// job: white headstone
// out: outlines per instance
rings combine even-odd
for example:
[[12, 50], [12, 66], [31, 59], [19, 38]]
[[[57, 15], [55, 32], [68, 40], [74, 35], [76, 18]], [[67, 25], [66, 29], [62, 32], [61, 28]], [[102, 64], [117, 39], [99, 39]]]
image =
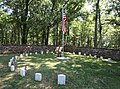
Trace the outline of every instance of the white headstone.
[[41, 54], [43, 54], [43, 51], [41, 51]]
[[80, 55], [81, 55], [81, 52], [77, 53]]
[[23, 58], [23, 54], [20, 54], [20, 58]]
[[26, 53], [25, 56], [28, 56], [28, 53]]
[[94, 54], [94, 58], [97, 58], [96, 54], [95, 56]]
[[111, 62], [112, 62], [111, 58], [108, 58], [108, 61]]
[[11, 64], [13, 61], [13, 59], [10, 59]]
[[75, 52], [72, 53], [75, 54]]
[[18, 59], [18, 56], [15, 56], [15, 59]]
[[29, 54], [32, 55], [32, 53]]
[[90, 57], [93, 55], [89, 54], [89, 58]]
[[61, 85], [65, 85], [66, 77], [67, 76], [63, 74], [59, 74], [58, 77], [58, 84]]
[[20, 72], [20, 74], [23, 78], [26, 74], [26, 70], [25, 69], [21, 69]]
[[15, 71], [15, 66], [13, 64], [11, 67], [11, 71]]
[[11, 67], [11, 64], [13, 63], [9, 62], [8, 63], [8, 67]]
[[35, 52], [36, 55], [39, 53]]
[[85, 52], [84, 55], [85, 56], [86, 56]]
[[[50, 52], [53, 54], [53, 51]], [[57, 53], [58, 53], [58, 52], [57, 51]]]
[[100, 59], [103, 59], [103, 56], [100, 56]]
[[42, 74], [40, 73], [35, 73], [35, 80], [37, 81], [41, 81], [42, 79]]

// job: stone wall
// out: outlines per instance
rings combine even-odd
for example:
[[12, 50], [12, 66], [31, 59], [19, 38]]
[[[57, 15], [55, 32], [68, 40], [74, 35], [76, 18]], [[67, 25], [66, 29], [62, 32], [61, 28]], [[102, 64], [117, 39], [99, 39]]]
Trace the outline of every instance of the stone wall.
[[87, 55], [91, 54], [92, 55], [97, 55], [98, 57], [103, 56], [105, 58], [109, 58], [109, 57], [115, 60], [119, 60], [120, 62], [120, 49], [111, 49], [99, 48], [101, 49], [97, 48], [99, 49], [89, 48], [84, 48], [78, 47], [69, 46], [65, 47], [65, 50], [69, 52], [73, 52], [74, 51], [77, 55], [79, 51], [80, 53], [81, 51], [81, 54], [87, 53], [85, 54]]
[[[91, 54], [92, 55], [96, 55], [99, 56], [97, 57], [102, 56], [107, 58], [110, 57], [115, 60], [119, 60], [120, 62], [120, 49], [106, 49], [102, 48], [100, 49], [88, 48], [84, 48], [72, 46], [65, 46], [65, 51], [68, 52], [72, 52], [70, 53], [75, 52], [77, 55], [79, 51], [80, 52], [83, 54], [86, 53], [87, 55]], [[52, 45], [48, 46], [28, 46], [30, 45], [26, 46], [19, 46], [21, 45], [16, 46], [12, 46], [8, 45], [10, 46], [0, 46], [0, 53], [16, 53], [31, 52], [39, 52], [43, 51], [46, 52], [47, 50], [52, 51], [56, 51], [54, 50], [58, 47], [56, 46], [50, 46]]]

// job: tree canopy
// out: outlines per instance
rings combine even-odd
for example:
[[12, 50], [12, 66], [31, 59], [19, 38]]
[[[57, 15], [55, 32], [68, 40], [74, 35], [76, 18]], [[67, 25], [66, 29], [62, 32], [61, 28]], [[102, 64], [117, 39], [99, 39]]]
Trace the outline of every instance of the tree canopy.
[[0, 44], [4, 45], [8, 44], [17, 45], [15, 44], [22, 45], [61, 45], [62, 37], [62, 32], [61, 28], [62, 28], [61, 24], [62, 16], [62, 5], [64, 6], [67, 19], [66, 27], [67, 29], [67, 34], [65, 34], [65, 45], [72, 45], [82, 47], [87, 47], [104, 48], [102, 47], [109, 48], [120, 48], [120, 1], [118, 0], [0, 0]]

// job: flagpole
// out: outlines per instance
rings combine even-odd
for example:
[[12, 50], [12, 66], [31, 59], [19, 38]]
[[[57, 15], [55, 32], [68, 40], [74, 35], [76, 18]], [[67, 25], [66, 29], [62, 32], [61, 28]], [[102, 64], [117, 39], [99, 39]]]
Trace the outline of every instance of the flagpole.
[[64, 26], [63, 28], [64, 24], [64, 17], [63, 19], [64, 13], [64, 7], [62, 5], [62, 49], [63, 47], [62, 57], [64, 57]]

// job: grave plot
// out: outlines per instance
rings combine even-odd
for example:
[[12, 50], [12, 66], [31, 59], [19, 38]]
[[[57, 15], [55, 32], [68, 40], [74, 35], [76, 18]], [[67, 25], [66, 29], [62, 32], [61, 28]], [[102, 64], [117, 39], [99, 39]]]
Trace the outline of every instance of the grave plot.
[[[37, 89], [46, 89], [44, 88], [53, 89], [83, 89], [90, 88], [97, 89], [98, 87], [101, 89], [109, 89], [107, 88], [115, 89], [119, 89], [120, 85], [119, 86], [120, 80], [119, 74], [120, 72], [120, 62], [113, 61], [111, 62], [103, 61], [104, 57], [100, 57], [94, 58], [94, 55], [92, 55], [92, 58], [89, 54], [85, 56], [85, 55], [69, 53], [65, 53], [65, 56], [67, 56], [71, 58], [71, 60], [59, 60], [57, 59], [55, 54], [51, 54], [50, 52], [48, 53], [42, 53], [44, 54], [38, 53], [32, 53], [32, 55], [28, 54], [27, 57], [24, 53], [21, 58], [20, 54], [12, 54], [0, 55], [0, 81], [0, 89], [12, 89], [16, 88], [21, 89], [30, 89], [28, 88]], [[15, 71], [13, 71], [14, 69], [13, 65], [8, 62], [13, 62], [12, 57], [15, 57], [16, 59]], [[113, 60], [110, 58], [105, 59], [109, 61]]]

